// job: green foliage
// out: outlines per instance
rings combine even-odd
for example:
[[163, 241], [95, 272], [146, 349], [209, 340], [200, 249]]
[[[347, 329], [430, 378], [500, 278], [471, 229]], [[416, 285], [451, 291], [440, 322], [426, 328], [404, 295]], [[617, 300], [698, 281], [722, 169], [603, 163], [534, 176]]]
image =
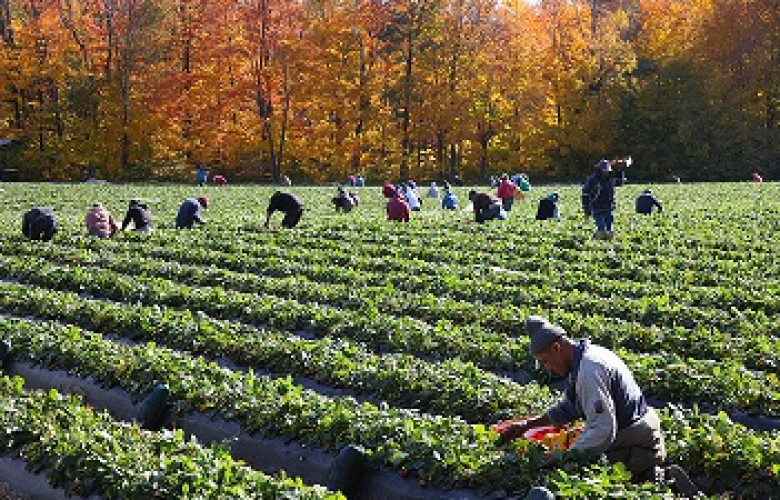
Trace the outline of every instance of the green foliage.
[[[591, 241], [592, 225], [577, 214], [578, 186], [533, 187], [561, 192], [563, 218], [549, 225], [534, 221], [531, 199], [516, 204], [508, 221], [478, 225], [463, 224], [472, 214], [444, 212], [430, 199], [406, 226], [385, 221], [379, 188], [360, 189], [361, 203], [349, 216], [332, 212], [332, 189], [297, 187], [307, 209], [299, 228], [291, 231], [262, 230], [265, 202], [272, 189], [247, 186], [202, 189], [211, 199], [207, 225], [191, 231], [173, 230], [173, 217], [180, 201], [199, 192], [185, 186], [4, 184], [5, 208], [0, 217], [0, 331], [16, 356], [126, 390], [140, 400], [158, 383], [166, 383], [180, 410], [208, 413], [237, 422], [244, 429], [333, 450], [355, 443], [366, 449], [372, 464], [432, 484], [519, 495], [542, 480], [564, 498], [666, 498], [666, 485], [631, 485], [623, 468], [566, 459], [559, 471], [539, 472], [545, 451], [523, 440], [502, 447], [488, 426], [500, 418], [541, 412], [556, 399], [528, 353], [521, 326], [527, 313], [542, 313], [564, 326], [574, 336], [586, 336], [619, 352], [647, 394], [699, 409], [662, 412], [670, 459], [704, 481], [708, 494], [758, 493], [777, 486], [778, 434], [749, 430], [730, 421], [725, 412], [739, 411], [777, 417], [780, 413], [777, 331], [780, 308], [774, 243], [779, 210], [773, 184], [672, 185], [653, 187], [667, 209], [655, 217], [639, 217], [627, 213], [639, 188], [625, 187], [618, 191], [617, 238], [611, 243]], [[94, 200], [121, 210], [131, 197], [149, 200], [157, 227], [152, 234], [123, 233], [109, 241], [87, 237], [82, 228], [84, 212]], [[52, 205], [63, 224], [52, 245], [26, 241], [19, 233], [20, 215], [32, 205]], [[182, 455], [176, 465], [184, 472], [164, 472], [183, 489], [206, 487], [186, 474], [197, 458]], [[51, 451], [41, 449], [41, 467], [52, 467]], [[306, 379], [319, 393], [296, 384]], [[461, 200], [469, 188], [455, 188]], [[533, 377], [528, 385], [511, 381]]]

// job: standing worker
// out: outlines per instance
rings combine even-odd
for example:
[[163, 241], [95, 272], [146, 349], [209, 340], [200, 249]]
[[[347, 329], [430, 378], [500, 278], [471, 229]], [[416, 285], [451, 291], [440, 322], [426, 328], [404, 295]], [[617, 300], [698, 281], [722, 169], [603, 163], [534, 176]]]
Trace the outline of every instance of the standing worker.
[[208, 209], [209, 199], [204, 196], [199, 196], [201, 197], [187, 199], [181, 204], [176, 218], [176, 228], [178, 229], [182, 228], [191, 229], [196, 223], [204, 226], [205, 222], [201, 217], [201, 208]]
[[297, 196], [289, 192], [276, 191], [270, 198], [267, 210], [267, 217], [263, 227], [270, 228], [270, 219], [272, 214], [277, 211], [282, 211], [285, 215], [281, 222], [282, 228], [291, 229], [296, 227], [299, 222], [303, 212], [303, 201]]
[[593, 171], [582, 186], [582, 204], [584, 213], [588, 217], [593, 216], [597, 230], [594, 236], [595, 239], [603, 239], [610, 240], [614, 237], [613, 226], [613, 213], [616, 207], [614, 195], [614, 187], [623, 185], [626, 180], [623, 170], [613, 169], [613, 165], [618, 167], [628, 163], [619, 161], [612, 162], [602, 158], [595, 166]]
[[118, 231], [119, 227], [112, 215], [101, 203], [94, 203], [91, 208], [87, 213], [85, 217], [85, 224], [89, 235], [101, 238], [110, 238]]
[[152, 215], [147, 205], [134, 198], [133, 200], [130, 200], [128, 209], [120, 230], [124, 231], [132, 221], [136, 231], [145, 233], [152, 231]]
[[497, 189], [497, 196], [501, 199], [502, 207], [505, 211], [510, 211], [512, 206], [517, 189], [517, 185], [509, 178], [508, 174], [503, 173]]
[[23, 217], [22, 229], [23, 235], [31, 240], [50, 241], [58, 230], [59, 226], [58, 220], [52, 209], [45, 207], [35, 207], [26, 212]]
[[635, 203], [636, 212], [640, 214], [648, 215], [652, 213], [653, 208], [657, 206], [658, 212], [663, 212], [663, 207], [660, 201], [655, 197], [650, 189], [646, 189], [643, 193], [638, 196]]
[[199, 186], [204, 186], [207, 182], [209, 173], [209, 169], [204, 166], [200, 166], [196, 173], [196, 180]]

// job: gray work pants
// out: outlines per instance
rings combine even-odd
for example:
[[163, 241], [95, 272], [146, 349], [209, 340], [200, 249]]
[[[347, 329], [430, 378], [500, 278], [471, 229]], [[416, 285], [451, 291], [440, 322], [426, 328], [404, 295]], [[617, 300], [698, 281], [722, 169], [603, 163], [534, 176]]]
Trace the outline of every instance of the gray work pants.
[[630, 426], [623, 429], [618, 432], [614, 441], [605, 453], [610, 462], [622, 462], [633, 475], [637, 476], [651, 468], [662, 464], [666, 457], [665, 445], [658, 415], [653, 408], [648, 408], [646, 415]]

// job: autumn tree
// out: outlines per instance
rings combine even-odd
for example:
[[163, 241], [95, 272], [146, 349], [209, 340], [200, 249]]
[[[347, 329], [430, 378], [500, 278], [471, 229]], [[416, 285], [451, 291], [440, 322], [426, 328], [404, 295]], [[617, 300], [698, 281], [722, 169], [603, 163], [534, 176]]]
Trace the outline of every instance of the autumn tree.
[[358, 172], [374, 180], [451, 177], [458, 174], [474, 180], [502, 172], [524, 170], [537, 176], [578, 178], [601, 156], [633, 155], [636, 167], [631, 177], [666, 178], [673, 172], [688, 177], [742, 178], [752, 169], [770, 175], [778, 169], [780, 35], [777, 0], [542, 0], [537, 3], [520, 0], [159, 0], [0, 0], [0, 136], [20, 139], [6, 162], [20, 168], [22, 178], [77, 179], [90, 166], [111, 179], [187, 179], [196, 164], [206, 164], [237, 179], [276, 180], [284, 173], [315, 181], [338, 180]]

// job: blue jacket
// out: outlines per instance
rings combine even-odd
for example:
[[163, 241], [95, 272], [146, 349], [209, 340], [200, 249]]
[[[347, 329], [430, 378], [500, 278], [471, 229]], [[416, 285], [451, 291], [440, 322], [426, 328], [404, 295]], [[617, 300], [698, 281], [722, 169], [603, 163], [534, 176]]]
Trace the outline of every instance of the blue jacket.
[[457, 197], [453, 194], [451, 192], [447, 191], [442, 199], [442, 208], [452, 210], [456, 210], [458, 207], [458, 201]]
[[616, 205], [614, 195], [614, 187], [621, 186], [625, 183], [626, 179], [622, 171], [612, 171], [606, 176], [602, 176], [599, 171], [594, 171], [586, 180], [582, 187], [582, 204], [584, 212], [589, 215], [594, 214], [614, 212]]
[[192, 228], [195, 222], [202, 223], [200, 215], [201, 206], [197, 199], [193, 198], [184, 201], [179, 209], [176, 220], [176, 228]]

